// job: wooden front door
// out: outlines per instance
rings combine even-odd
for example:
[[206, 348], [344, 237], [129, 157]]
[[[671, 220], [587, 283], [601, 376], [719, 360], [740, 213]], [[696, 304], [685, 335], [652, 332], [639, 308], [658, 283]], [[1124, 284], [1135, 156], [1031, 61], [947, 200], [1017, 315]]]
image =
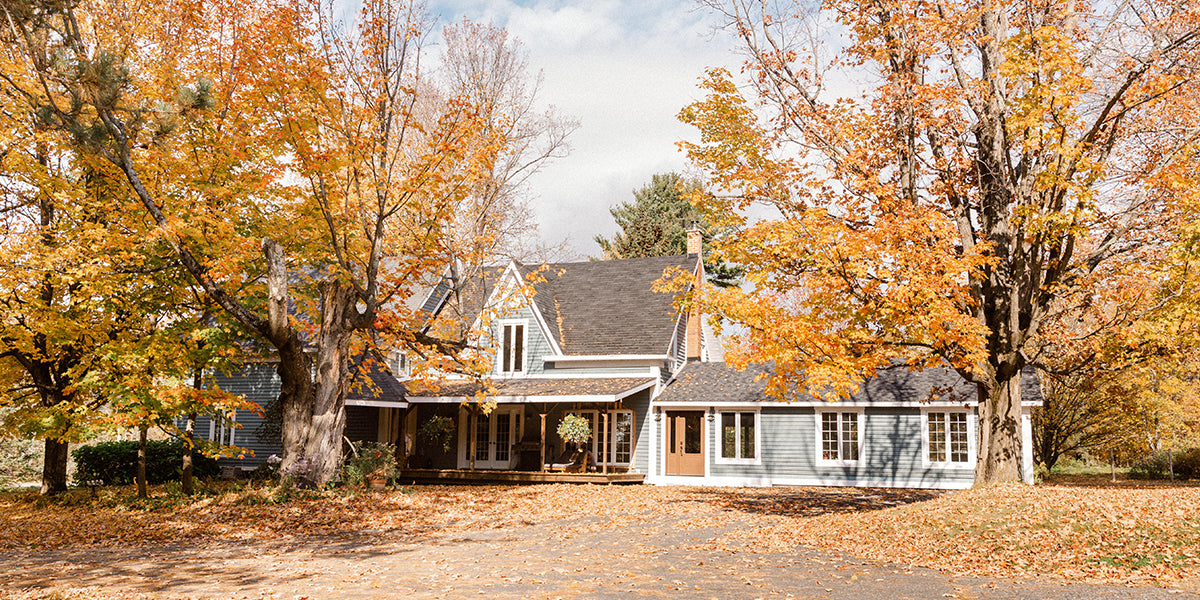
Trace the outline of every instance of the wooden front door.
[[666, 446], [666, 455], [665, 475], [682, 475], [703, 476], [705, 472], [703, 429], [704, 412], [700, 411], [666, 411], [667, 428], [664, 435]]

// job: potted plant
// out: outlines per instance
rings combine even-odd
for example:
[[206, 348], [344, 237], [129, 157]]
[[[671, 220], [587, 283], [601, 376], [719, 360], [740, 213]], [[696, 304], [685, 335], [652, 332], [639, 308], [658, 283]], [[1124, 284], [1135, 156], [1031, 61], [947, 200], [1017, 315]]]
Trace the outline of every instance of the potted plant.
[[351, 485], [366, 485], [373, 489], [384, 489], [388, 481], [395, 476], [396, 467], [395, 450], [391, 444], [375, 442], [365, 442], [357, 449], [351, 443], [351, 456], [347, 458], [344, 473], [346, 482]]
[[452, 418], [444, 416], [433, 416], [426, 420], [417, 431], [418, 438], [423, 442], [432, 446], [440, 446], [444, 452], [450, 452], [453, 447], [455, 428]]

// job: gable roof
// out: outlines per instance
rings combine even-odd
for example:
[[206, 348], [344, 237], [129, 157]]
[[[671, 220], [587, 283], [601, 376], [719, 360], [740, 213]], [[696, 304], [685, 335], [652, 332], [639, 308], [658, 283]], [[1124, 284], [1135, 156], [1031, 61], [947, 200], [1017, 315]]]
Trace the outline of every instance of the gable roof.
[[[913, 372], [903, 365], [878, 370], [876, 376], [863, 383], [857, 392], [841, 403], [870, 404], [898, 403], [918, 405], [935, 401], [939, 404], [964, 404], [977, 402], [976, 388], [948, 367], [937, 367]], [[753, 364], [743, 371], [738, 371], [722, 362], [690, 362], [672, 379], [657, 398], [655, 402], [708, 404], [717, 403], [755, 403], [776, 401], [765, 395], [766, 380], [756, 380], [758, 376], [768, 374], [769, 366]], [[1036, 372], [1033, 367], [1026, 367], [1022, 372], [1022, 401], [1040, 403], [1042, 398]], [[822, 404], [827, 403], [814, 397], [799, 402]]]
[[483, 267], [476, 275], [464, 277], [459, 285], [458, 294], [454, 293], [452, 282], [448, 276], [443, 278], [433, 287], [421, 306], [421, 310], [431, 315], [424, 330], [434, 329], [442, 325], [460, 328], [457, 334], [465, 334], [482, 312], [492, 293], [504, 274], [506, 267], [502, 266]]
[[527, 278], [536, 271], [533, 302], [546, 322], [550, 334], [565, 356], [667, 354], [679, 312], [674, 305], [675, 295], [653, 291], [654, 284], [668, 268], [679, 268], [690, 274], [697, 268], [697, 256], [677, 255], [673, 256], [537, 265], [515, 264], [520, 275]]

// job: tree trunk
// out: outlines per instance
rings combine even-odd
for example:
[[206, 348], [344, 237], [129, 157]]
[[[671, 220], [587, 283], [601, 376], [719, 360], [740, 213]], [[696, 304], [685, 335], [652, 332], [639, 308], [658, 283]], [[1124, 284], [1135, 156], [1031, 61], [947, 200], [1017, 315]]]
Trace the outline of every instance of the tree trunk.
[[147, 462], [147, 439], [148, 427], [145, 425], [139, 425], [139, 436], [136, 477], [138, 498], [148, 498], [148, 487], [146, 478]]
[[40, 491], [40, 495], [54, 495], [67, 490], [68, 442], [49, 439], [45, 439], [42, 484]]
[[342, 462], [342, 447], [345, 424], [345, 396], [350, 364], [348, 353], [352, 334], [351, 319], [355, 306], [353, 289], [334, 278], [323, 280], [320, 286], [322, 301], [321, 309], [322, 320], [317, 347], [317, 365], [315, 397], [306, 453], [313, 462], [312, 482], [319, 486], [338, 479]]
[[185, 434], [186, 441], [182, 457], [181, 481], [181, 485], [183, 493], [189, 496], [194, 495], [194, 466], [193, 461], [195, 441], [195, 425], [197, 417], [197, 413], [191, 412], [186, 415]]
[[283, 452], [281, 470], [295, 474], [304, 480], [313, 480], [308, 472], [298, 473], [293, 469], [298, 460], [312, 459], [307, 447], [312, 420], [315, 401], [311, 358], [304, 352], [303, 344], [289, 322], [289, 298], [286, 259], [282, 246], [268, 238], [264, 238], [262, 245], [267, 264], [268, 317], [267, 326], [270, 339], [277, 349], [279, 361], [277, 371], [280, 377], [280, 387], [279, 404], [281, 416], [281, 444]]
[[979, 384], [979, 451], [975, 481], [976, 485], [1004, 482], [1022, 482], [1022, 462], [1020, 421], [1021, 407], [1021, 370], [1016, 370], [1014, 374], [992, 385]]

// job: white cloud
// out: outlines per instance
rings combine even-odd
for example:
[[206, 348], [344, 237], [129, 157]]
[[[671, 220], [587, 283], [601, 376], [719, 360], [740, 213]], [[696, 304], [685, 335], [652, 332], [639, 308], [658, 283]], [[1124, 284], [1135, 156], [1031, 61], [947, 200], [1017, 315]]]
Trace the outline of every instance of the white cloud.
[[687, 170], [687, 163], [674, 144], [693, 135], [693, 131], [675, 118], [681, 108], [700, 97], [696, 84], [706, 67], [737, 64], [726, 37], [713, 34], [707, 14], [693, 10], [691, 2], [615, 0], [582, 3], [559, 1], [514, 2], [509, 0], [443, 0], [430, 7], [447, 22], [464, 17], [507, 27], [530, 51], [530, 65], [545, 72], [541, 101], [581, 120], [581, 127], [571, 139], [572, 155], [549, 166], [529, 181], [543, 239], [553, 242], [568, 238], [574, 251], [582, 255], [599, 254], [592, 237], [597, 234], [609, 235], [616, 229], [607, 208], [632, 198], [631, 190], [648, 182], [652, 173]]

